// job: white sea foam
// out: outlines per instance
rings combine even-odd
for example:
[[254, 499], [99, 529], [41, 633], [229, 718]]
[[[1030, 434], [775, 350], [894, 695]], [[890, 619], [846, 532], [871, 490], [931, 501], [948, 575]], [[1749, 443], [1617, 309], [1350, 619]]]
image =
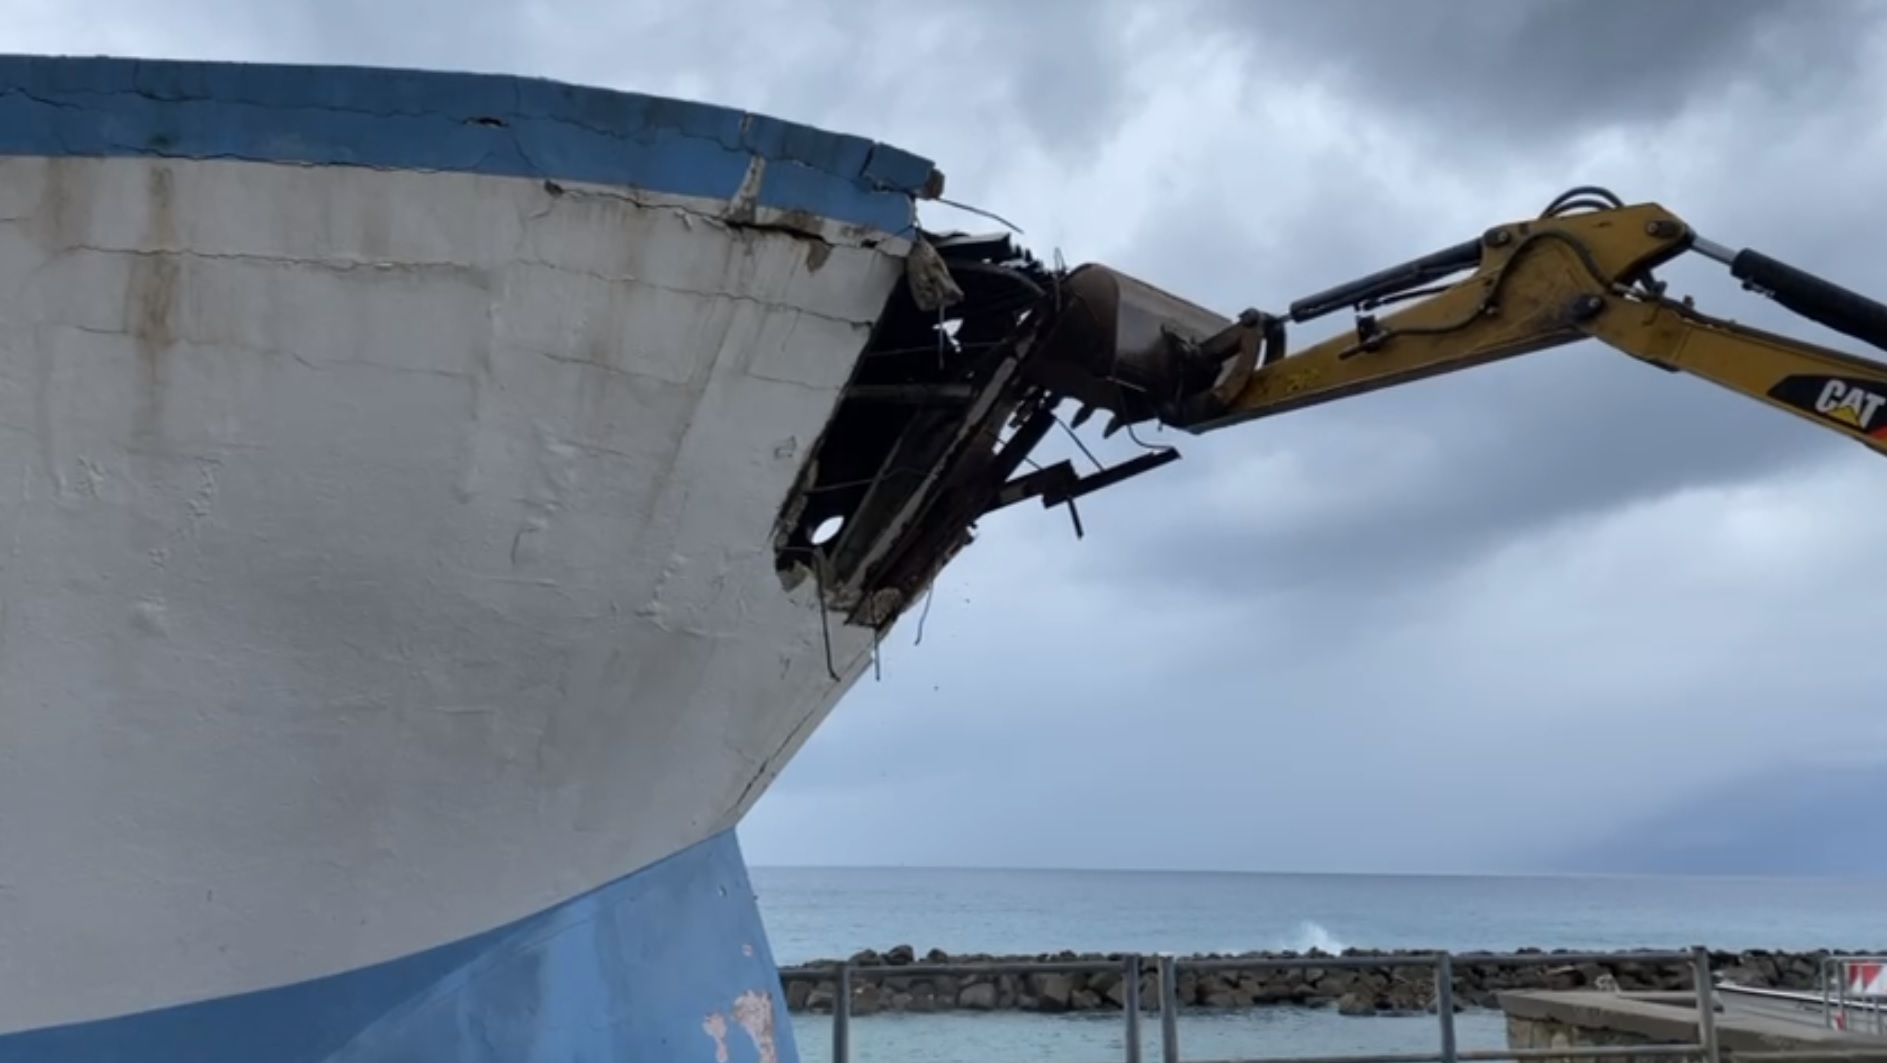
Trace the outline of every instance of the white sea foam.
[[1304, 954], [1314, 949], [1333, 955], [1341, 953], [1347, 946], [1321, 924], [1311, 920], [1303, 920], [1299, 924], [1295, 935], [1289, 938], [1279, 948]]

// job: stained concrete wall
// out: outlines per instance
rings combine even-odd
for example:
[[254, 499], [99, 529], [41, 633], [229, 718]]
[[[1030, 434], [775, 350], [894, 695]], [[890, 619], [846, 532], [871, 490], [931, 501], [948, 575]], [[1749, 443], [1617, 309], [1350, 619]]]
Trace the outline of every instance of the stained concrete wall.
[[[1680, 1038], [1678, 1042], [1661, 1042], [1636, 1033], [1596, 1027], [1585, 1027], [1546, 1018], [1528, 1018], [1511, 1014], [1506, 1015], [1507, 1047], [1520, 1050], [1562, 1049], [1583, 1047], [1624, 1046], [1681, 1042], [1693, 1038]], [[1649, 1055], [1612, 1057], [1622, 1063], [1670, 1063], [1670, 1057]], [[1574, 1063], [1569, 1058], [1549, 1058], [1548, 1063]]]

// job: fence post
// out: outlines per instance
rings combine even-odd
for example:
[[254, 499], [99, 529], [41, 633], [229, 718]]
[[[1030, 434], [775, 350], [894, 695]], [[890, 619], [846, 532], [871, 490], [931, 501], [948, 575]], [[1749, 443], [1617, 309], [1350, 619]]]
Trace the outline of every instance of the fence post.
[[834, 1063], [849, 1063], [850, 1002], [852, 994], [851, 977], [851, 962], [847, 960], [839, 964], [836, 994], [833, 1009], [832, 1054]]
[[1436, 955], [1434, 966], [1435, 985], [1433, 994], [1440, 1025], [1440, 1054], [1442, 1063], [1457, 1063], [1457, 1039], [1453, 987], [1454, 980], [1451, 953], [1444, 951]]
[[1822, 1007], [1823, 1023], [1825, 1028], [1834, 1028], [1836, 1024], [1836, 1013], [1834, 1009], [1831, 968], [1832, 957], [1823, 957], [1818, 974], [1818, 982], [1822, 997]]
[[1126, 1012], [1126, 1038], [1125, 1057], [1126, 1063], [1141, 1063], [1140, 982], [1142, 971], [1141, 956], [1136, 953], [1127, 956], [1124, 962], [1125, 983], [1124, 988], [1124, 1005]]
[[1703, 1063], [1718, 1063], [1719, 1058], [1715, 1017], [1716, 1002], [1708, 950], [1701, 946], [1695, 946], [1691, 949], [1693, 974], [1698, 1012], [1699, 1043]]
[[1159, 958], [1159, 973], [1162, 1046], [1162, 1063], [1180, 1063], [1178, 1032], [1178, 1019], [1177, 960], [1172, 954], [1162, 954]]

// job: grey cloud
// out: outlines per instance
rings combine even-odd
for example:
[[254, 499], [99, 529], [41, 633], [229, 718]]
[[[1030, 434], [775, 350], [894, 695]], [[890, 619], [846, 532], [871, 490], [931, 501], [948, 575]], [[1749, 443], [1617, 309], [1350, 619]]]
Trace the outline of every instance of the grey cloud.
[[1312, 74], [1451, 140], [1468, 135], [1499, 137], [1508, 144], [1574, 136], [1601, 126], [1654, 127], [1693, 106], [1710, 106], [1734, 85], [1747, 85], [1794, 105], [1817, 106], [1830, 88], [1848, 78], [1857, 59], [1855, 24], [1878, 18], [1882, 7], [1866, 0], [1497, 0], [1454, 3], [1378, 3], [1371, 0], [1329, 0], [1314, 4], [1255, 4], [1224, 0], [1213, 7], [1224, 24], [1248, 34], [1269, 63]]
[[[1222, 586], [1224, 571], [1194, 561], [1240, 553], [1294, 559], [1290, 565], [1252, 565], [1236, 575], [1240, 590], [1369, 594], [1389, 582], [1426, 579], [1531, 529], [1692, 487], [1748, 481], [1855, 444], [1691, 377], [1668, 375], [1595, 343], [1583, 343], [1319, 408], [1250, 423], [1203, 438], [1175, 440], [1189, 459], [1139, 485], [1144, 514], [1122, 533], [1142, 551], [1125, 576]], [[1146, 233], [1130, 270], [1186, 291], [1227, 314], [1247, 304], [1277, 311], [1294, 298], [1467, 237], [1487, 225], [1528, 216], [1560, 189], [1546, 185], [1520, 209], [1492, 210], [1472, 229], [1433, 233], [1418, 201], [1372, 194], [1369, 178], [1337, 170], [1323, 182], [1323, 195], [1266, 231], [1224, 217], [1225, 204], [1199, 201], [1177, 208]], [[1842, 167], [1807, 171], [1791, 158], [1745, 159], [1734, 144], [1697, 160], [1700, 172], [1739, 173], [1746, 183], [1733, 190], [1682, 180], [1664, 188], [1619, 189], [1629, 199], [1656, 198], [1721, 239], [1747, 243], [1862, 290], [1876, 290], [1887, 276], [1846, 229], [1849, 210], [1887, 177], [1887, 154], [1850, 155]], [[1311, 480], [1371, 494], [1372, 501], [1307, 523], [1269, 520], [1262, 484], [1253, 484], [1248, 511], [1235, 521], [1202, 521], [1186, 504], [1209, 480], [1234, 478], [1243, 458], [1266, 453], [1290, 454]], [[1665, 271], [1674, 291], [1695, 294], [1703, 310], [1849, 351], [1871, 352], [1738, 287], [1715, 263], [1689, 262]], [[1349, 324], [1339, 315], [1296, 341], [1301, 345]], [[1840, 135], [1840, 118], [1804, 118], [1830, 139]], [[1384, 447], [1417, 447], [1425, 459], [1411, 465]], [[1395, 484], [1378, 483], [1382, 467], [1409, 469]], [[1198, 277], [1190, 289], [1172, 279]]]
[[[1665, 795], [1715, 781], [1782, 737], [1754, 713], [1801, 690], [1767, 690], [1727, 659], [1717, 691], [1703, 681], [1685, 691], [1607, 689], [1604, 708], [1642, 717], [1626, 748], [1615, 729], [1565, 733], [1547, 750], [1534, 717], [1577, 712], [1567, 677], [1487, 660], [1396, 652], [1393, 630], [1447, 622], [1436, 589], [1446, 575], [1550, 528], [1703, 486], [1758, 483], [1849, 452], [1853, 444], [1692, 379], [1667, 376], [1593, 344], [1189, 440], [1182, 464], [1082, 506], [1092, 538], [1069, 548], [1078, 579], [1164, 593], [1114, 622], [1147, 628], [1147, 655], [1183, 655], [1198, 671], [1165, 691], [1157, 734], [1136, 733], [1130, 758], [1107, 732], [1123, 693], [1097, 694], [1085, 726], [1071, 732], [1040, 723], [1039, 687], [1067, 681], [1070, 653], [965, 654], [989, 669], [1039, 667], [1041, 679], [986, 695], [1005, 711], [977, 719], [1020, 749], [1055, 749], [1154, 778], [1186, 778], [1188, 794], [1100, 832], [1056, 817], [1053, 828], [1013, 827], [994, 837], [970, 809], [934, 814], [923, 837], [892, 843], [902, 853], [929, 845], [984, 853], [983, 861], [1080, 862], [1121, 847], [1101, 835], [1135, 834], [1134, 852], [1182, 862], [1232, 858], [1202, 854], [1196, 831], [1159, 844], [1157, 810], [1211, 807], [1217, 843], [1240, 838], [1275, 866], [1440, 868], [1483, 860], [1496, 837], [1509, 867], [1552, 861], [1573, 835], [1603, 831]], [[1283, 204], [1267, 229], [1234, 197], [1177, 194], [1152, 213], [1118, 264], [1227, 312], [1252, 303], [1266, 307], [1535, 210], [1567, 184], [1627, 177], [1626, 198], [1656, 197], [1722, 239], [1748, 242], [1866, 290], [1886, 280], [1850, 232], [1852, 210], [1886, 174], [1881, 154], [1850, 149], [1839, 167], [1803, 167], [1803, 146], [1844, 144], [1843, 125], [1867, 91], [1857, 87], [1810, 112], [1790, 112], [1787, 98], [1714, 116], [1722, 126], [1702, 133], [1670, 124], [1683, 109], [1584, 112], [1580, 131], [1602, 133], [1625, 124], [1696, 150], [1688, 168], [1662, 172], [1643, 162], [1592, 175], [1576, 146], [1498, 139], [1495, 112], [1417, 113], [1387, 80], [1360, 114], [1380, 108], [1418, 143], [1474, 134], [1486, 145], [1478, 163], [1440, 153], [1428, 164], [1471, 190], [1492, 187], [1510, 170], [1566, 176], [1498, 205], [1465, 232], [1435, 231], [1433, 213], [1348, 161], [1305, 155], [1292, 143], [1266, 143], [1267, 168], [1313, 167], [1316, 193]], [[1657, 779], [1611, 802], [1538, 795], [1525, 812], [1448, 815], [1475, 804], [1473, 783], [1435, 784], [1443, 770], [1471, 771], [1500, 750], [1539, 756], [1549, 770], [1635, 771]], [[1265, 454], [1301, 463], [1305, 477], [1352, 501], [1323, 514], [1268, 516], [1262, 481], [1230, 516], [1200, 504], [1208, 489], [1236, 493], [1238, 466]], [[1700, 266], [1672, 273], [1708, 310], [1852, 349]], [[1076, 774], [1052, 761], [1025, 772], [1000, 755], [982, 765], [1016, 803], [1051, 808]], [[1236, 602], [1223, 628], [1179, 634], [1153, 630], [1188, 601], [1195, 607]], [[1701, 613], [1670, 634], [1673, 640], [1733, 652]], [[1685, 697], [1710, 697], [1718, 724], [1700, 745]], [[1316, 795], [1302, 822], [1280, 821], [1270, 794]], [[1603, 651], [1567, 647], [1556, 668], [1609, 668]], [[1687, 774], [1660, 773], [1657, 762], [1679, 747], [1706, 759]], [[1622, 586], [1603, 623], [1630, 629], [1631, 588]], [[1264, 783], [1240, 782], [1223, 745], [1259, 750], [1243, 766]], [[1525, 827], [1547, 807], [1566, 833], [1542, 839]], [[1354, 790], [1322, 780], [1326, 757], [1341, 759]], [[915, 787], [919, 807], [948, 808], [947, 792]], [[893, 711], [864, 692], [840, 712]], [[1596, 48], [1570, 58], [1597, 80]], [[1393, 828], [1379, 822], [1386, 793], [1397, 793]], [[1216, 128], [1200, 135], [1230, 142], [1250, 131]], [[1096, 666], [1115, 683], [1133, 673], [1122, 664]], [[1420, 462], [1381, 449], [1399, 443], [1417, 449]], [[1394, 717], [1434, 720], [1432, 729], [1390, 723]], [[1393, 750], [1422, 751], [1422, 760], [1397, 763]], [[1513, 162], [1484, 161], [1512, 144]], [[1330, 829], [1351, 841], [1309, 836]]]
[[160, 39], [167, 54], [201, 56], [200, 40], [211, 40], [224, 58], [409, 66], [521, 74], [696, 98], [889, 140], [921, 153], [930, 148], [898, 133], [914, 123], [979, 123], [978, 115], [1001, 111], [1047, 150], [1069, 156], [1092, 152], [1127, 103], [1118, 74], [1123, 64], [1117, 0], [1043, 0], [1019, 23], [1010, 4], [979, 0], [944, 5], [809, 3], [786, 0], [695, 0], [685, 5], [602, 5], [581, 0], [463, 5], [427, 0], [388, 5], [367, 0], [287, 0], [261, 5], [232, 0], [201, 0], [173, 15], [154, 16], [127, 0], [106, 0], [126, 23], [146, 22], [141, 36]]
[[1670, 808], [1661, 808], [1606, 833], [1601, 839], [1556, 855], [1551, 862], [1559, 869], [1647, 874], [1761, 875], [1780, 865], [1808, 875], [1877, 876], [1887, 873], [1881, 842], [1887, 841], [1887, 829], [1869, 817], [1839, 817], [1832, 821], [1828, 810], [1863, 807], [1875, 800], [1887, 778], [1887, 763], [1859, 765], [1792, 764], [1749, 772]]
[[[1484, 368], [1476, 381], [1431, 382], [1428, 394], [1367, 399], [1375, 409], [1289, 431], [1262, 423], [1245, 426], [1243, 440], [1214, 441], [1198, 473], [1143, 488], [1148, 512], [1126, 534], [1143, 552], [1144, 562], [1119, 569], [1122, 578], [1179, 579], [1222, 592], [1312, 590], [1327, 594], [1373, 594], [1402, 579], [1431, 579], [1440, 569], [1471, 561], [1502, 541], [1561, 520], [1690, 487], [1754, 479], [1847, 444], [1739, 397], [1720, 395], [1691, 379], [1642, 380], [1655, 371], [1587, 346], [1564, 353], [1565, 369], [1524, 374]], [[1184, 502], [1201, 488], [1201, 477], [1236, 475], [1222, 470], [1241, 445], [1287, 448], [1304, 462], [1307, 476], [1334, 485], [1354, 483], [1360, 500], [1318, 519], [1279, 526], [1267, 520], [1263, 484], [1254, 484], [1246, 515], [1235, 522], [1201, 523]], [[1368, 467], [1380, 457], [1371, 450], [1396, 439], [1368, 431], [1371, 412], [1378, 423], [1404, 425], [1434, 456], [1395, 490], [1384, 490]], [[1231, 570], [1216, 558], [1250, 556], [1256, 563]]]

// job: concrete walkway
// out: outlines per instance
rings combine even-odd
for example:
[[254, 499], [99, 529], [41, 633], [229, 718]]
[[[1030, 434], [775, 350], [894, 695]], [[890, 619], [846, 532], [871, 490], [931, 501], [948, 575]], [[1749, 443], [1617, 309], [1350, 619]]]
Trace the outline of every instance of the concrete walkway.
[[[1698, 1036], [1695, 994], [1685, 992], [1624, 994], [1589, 990], [1581, 991], [1516, 991], [1499, 994], [1500, 1005], [1509, 1020], [1509, 1042], [1530, 1025], [1528, 1041], [1538, 1040], [1543, 1029], [1561, 1031], [1551, 1039], [1557, 1043], [1596, 1045], [1645, 1044], [1695, 1044]], [[1820, 997], [1797, 999], [1731, 990], [1717, 994], [1721, 1005], [1714, 1016], [1719, 1046], [1729, 1053], [1779, 1051], [1827, 1053], [1823, 1058], [1887, 1063], [1887, 1036], [1830, 1029], [1823, 1025]]]
[[[1720, 986], [1717, 994], [1725, 1016], [1763, 1020], [1795, 1027], [1805, 1026], [1815, 1030], [1828, 1030], [1828, 1022], [1821, 995], [1811, 993], [1730, 986]], [[1872, 1039], [1887, 1035], [1887, 1016], [1878, 1005], [1849, 1002], [1847, 1028], [1850, 1033]]]

